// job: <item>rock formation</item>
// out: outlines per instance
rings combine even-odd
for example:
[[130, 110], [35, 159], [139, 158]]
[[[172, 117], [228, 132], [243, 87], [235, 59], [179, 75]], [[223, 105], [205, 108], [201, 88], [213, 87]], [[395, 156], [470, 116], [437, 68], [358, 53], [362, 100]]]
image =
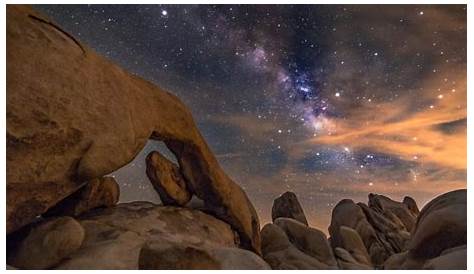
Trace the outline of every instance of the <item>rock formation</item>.
[[181, 174], [178, 166], [167, 159], [158, 152], [154, 151], [147, 156], [146, 161], [147, 166], [146, 171], [148, 177], [153, 186], [158, 193], [163, 204], [166, 205], [178, 205], [183, 206], [190, 201], [192, 195], [187, 188], [185, 180]]
[[274, 200], [272, 211], [272, 221], [280, 217], [292, 218], [306, 225], [308, 225], [307, 219], [299, 202], [296, 196], [293, 192], [284, 192], [281, 196]]
[[209, 212], [230, 224], [239, 234], [242, 247], [258, 252], [260, 247], [259, 222], [256, 212], [243, 190], [225, 174], [195, 125], [191, 113], [177, 97], [140, 78], [126, 72], [119, 67], [97, 54], [48, 19], [26, 6], [7, 5], [6, 53], [7, 59], [7, 101], [6, 106], [7, 128], [7, 153], [6, 157], [7, 171], [7, 234], [26, 225], [84, 185], [87, 181], [102, 177], [130, 162], [142, 149], [148, 139], [162, 140], [175, 155], [179, 163], [180, 171], [196, 196], [204, 201]]

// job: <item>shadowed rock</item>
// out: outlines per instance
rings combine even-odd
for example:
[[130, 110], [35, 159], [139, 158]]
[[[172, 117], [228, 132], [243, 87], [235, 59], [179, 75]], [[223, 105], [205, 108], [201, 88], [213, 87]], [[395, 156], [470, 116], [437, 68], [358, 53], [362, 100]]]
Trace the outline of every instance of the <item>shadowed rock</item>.
[[[377, 211], [393, 222], [397, 223], [399, 219], [404, 226], [405, 230], [409, 232], [413, 229], [416, 219], [416, 215], [411, 211], [405, 203], [397, 202], [392, 200], [386, 196], [370, 193], [369, 198], [368, 206], [372, 209]], [[398, 218], [393, 218], [393, 215]], [[413, 204], [410, 205], [413, 207]], [[416, 208], [416, 202], [415, 205]]]
[[24, 269], [45, 269], [53, 266], [57, 264], [63, 259], [70, 255], [80, 247], [84, 239], [85, 235], [84, 229], [77, 221], [70, 217], [61, 217], [46, 221], [34, 227], [15, 249], [13, 252], [11, 249], [7, 260], [9, 264], [17, 268]]
[[45, 213], [44, 216], [78, 216], [94, 208], [103, 207], [110, 207], [114, 205], [119, 201], [120, 191], [118, 184], [113, 177], [104, 177], [99, 179], [94, 179], [90, 181], [84, 186], [74, 193], [57, 204]]
[[402, 202], [405, 204], [412, 213], [414, 216], [418, 216], [419, 212], [419, 210], [415, 200], [411, 197], [407, 196], [405, 196]]
[[365, 265], [369, 267], [372, 267], [371, 259], [363, 242], [358, 233], [354, 229], [344, 226], [340, 226], [340, 233], [342, 241], [343, 248], [348, 251], [358, 264]]
[[272, 211], [272, 221], [280, 217], [291, 218], [296, 220], [308, 226], [308, 223], [302, 208], [296, 196], [293, 192], [284, 192], [281, 196], [274, 200]]
[[196, 195], [205, 202], [210, 212], [229, 223], [239, 233], [242, 246], [258, 252], [260, 248], [259, 221], [255, 210], [243, 190], [225, 174], [195, 125], [191, 113], [177, 97], [144, 80], [125, 71], [80, 43], [72, 36], [44, 17], [26, 6], [7, 5], [6, 51], [7, 61], [7, 94], [6, 107], [7, 129], [6, 177], [7, 185], [7, 234], [29, 223], [60, 201], [73, 193], [88, 181], [108, 174], [127, 164], [142, 150], [148, 139], [162, 140], [176, 157], [179, 163], [181, 173]]
[[261, 233], [262, 237], [262, 252], [264, 260], [274, 269], [283, 269], [287, 270], [292, 269], [296, 270], [301, 269], [336, 269], [336, 267], [327, 265], [315, 258], [306, 254], [291, 244], [285, 232], [278, 226], [274, 224], [266, 224], [263, 228]]
[[321, 231], [317, 229], [309, 227], [293, 219], [287, 218], [277, 218], [274, 222], [274, 224], [280, 227], [285, 233], [292, 244], [301, 251], [308, 255], [329, 266], [336, 266], [337, 264], [331, 248], [328, 243], [326, 235]]
[[177, 205], [182, 206], [190, 201], [192, 194], [187, 190], [186, 183], [179, 170], [179, 167], [167, 159], [157, 151], [152, 151], [146, 158], [146, 173], [155, 190], [157, 191], [163, 204], [166, 205]]

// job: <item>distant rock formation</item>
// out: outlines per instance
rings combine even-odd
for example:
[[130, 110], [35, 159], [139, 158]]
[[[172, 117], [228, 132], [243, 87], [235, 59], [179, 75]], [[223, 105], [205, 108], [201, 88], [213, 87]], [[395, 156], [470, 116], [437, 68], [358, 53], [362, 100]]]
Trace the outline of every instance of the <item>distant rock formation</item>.
[[229, 223], [239, 234], [242, 247], [260, 253], [260, 227], [257, 214], [244, 191], [226, 175], [195, 125], [191, 113], [177, 97], [144, 80], [129, 73], [97, 54], [48, 19], [27, 6], [17, 5], [7, 5], [7, 101], [6, 106], [7, 130], [7, 186], [7, 233], [11, 233], [32, 222], [39, 216], [73, 193], [87, 182], [110, 173], [128, 163], [142, 150], [148, 139], [162, 140], [177, 158], [182, 176], [195, 195], [205, 202], [208, 212]]
[[308, 225], [307, 219], [299, 202], [294, 192], [284, 192], [281, 196], [274, 200], [272, 211], [272, 221], [280, 217], [292, 218], [306, 225]]

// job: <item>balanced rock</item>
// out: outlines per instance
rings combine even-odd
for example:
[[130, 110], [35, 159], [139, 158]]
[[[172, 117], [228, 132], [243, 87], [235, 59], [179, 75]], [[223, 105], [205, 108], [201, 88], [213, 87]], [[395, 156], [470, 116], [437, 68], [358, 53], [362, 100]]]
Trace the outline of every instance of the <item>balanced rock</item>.
[[145, 243], [149, 242], [164, 243], [174, 242], [181, 245], [228, 247], [236, 247], [237, 238], [229, 225], [211, 216], [196, 210], [167, 206], [160, 206], [147, 202], [135, 202], [131, 203], [123, 203], [111, 208], [104, 208], [92, 210], [80, 217], [79, 221], [86, 231], [86, 238], [79, 249], [55, 267], [57, 269], [138, 269], [140, 251]]
[[244, 191], [226, 175], [197, 128], [189, 110], [177, 97], [142, 79], [127, 72], [99, 55], [45, 17], [27, 6], [17, 5], [8, 5], [6, 11], [7, 30], [6, 34], [7, 80], [6, 120], [7, 208], [6, 217], [7, 233], [12, 232], [31, 222], [50, 208], [74, 192], [87, 181], [106, 175], [129, 163], [144, 147], [148, 139], [162, 140], [178, 160], [181, 172], [195, 194], [205, 202], [210, 212], [230, 224], [239, 233], [241, 246], [259, 253], [260, 243], [260, 227], [257, 214]]
[[308, 223], [303, 210], [299, 202], [295, 193], [291, 192], [284, 192], [281, 196], [274, 200], [272, 210], [272, 219], [273, 221], [279, 217], [292, 218], [308, 226]]
[[335, 259], [331, 248], [324, 233], [317, 229], [309, 227], [293, 219], [280, 217], [275, 220], [274, 224], [280, 227], [285, 233], [291, 244], [304, 253], [329, 266], [337, 266], [337, 263]]
[[7, 258], [8, 264], [20, 269], [45, 269], [50, 268], [69, 256], [75, 251], [79, 249], [84, 240], [85, 234], [83, 227], [74, 219], [70, 217], [61, 217], [43, 222], [34, 227], [15, 249], [12, 253], [7, 254]]
[[179, 170], [178, 166], [167, 159], [157, 151], [151, 151], [146, 158], [146, 173], [153, 186], [158, 193], [163, 204], [166, 205], [177, 205], [182, 206], [189, 202], [192, 196], [188, 190], [184, 179]]
[[119, 201], [120, 189], [117, 183], [113, 177], [103, 177], [99, 179], [94, 179], [90, 181], [73, 194], [69, 196], [47, 211], [43, 216], [77, 216], [94, 208], [103, 207], [110, 207], [115, 205]]
[[343, 242], [340, 233], [340, 227], [345, 226], [354, 229], [360, 236], [371, 258], [372, 263], [379, 266], [391, 254], [387, 252], [383, 244], [378, 237], [376, 231], [368, 221], [361, 207], [349, 199], [343, 199], [333, 208], [331, 222], [328, 230], [331, 237], [331, 245], [334, 249], [337, 247], [343, 247]]
[[325, 269], [337, 269], [337, 267], [327, 265], [314, 257], [308, 255], [301, 251], [293, 245], [292, 245], [284, 231], [278, 226], [274, 224], [268, 224], [263, 227], [261, 234], [262, 236], [262, 252], [264, 260], [270, 265], [272, 269], [283, 269], [288, 270], [292, 269], [296, 270]]
[[260, 270], [271, 269], [269, 265], [255, 253], [242, 249], [227, 247], [220, 247], [190, 244], [185, 244], [177, 242], [165, 241], [153, 241], [148, 243], [141, 249], [139, 257], [139, 269], [160, 270], [170, 269], [175, 270], [196, 270], [209, 269], [232, 270], [247, 270], [251, 269], [256, 270]]

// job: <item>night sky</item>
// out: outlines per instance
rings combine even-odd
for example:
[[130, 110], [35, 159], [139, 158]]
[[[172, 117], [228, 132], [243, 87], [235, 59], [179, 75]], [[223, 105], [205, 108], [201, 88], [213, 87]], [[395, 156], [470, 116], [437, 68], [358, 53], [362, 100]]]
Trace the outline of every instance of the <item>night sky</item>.
[[[82, 42], [127, 70], [144, 78], [177, 95], [191, 110], [200, 130], [226, 172], [244, 189], [255, 206], [263, 224], [269, 221], [273, 199], [289, 189], [297, 194], [311, 225], [325, 230], [329, 223], [331, 210], [338, 201], [345, 198], [366, 202], [368, 193], [373, 192], [400, 199], [407, 194], [415, 198], [420, 206], [439, 194], [453, 189], [466, 187], [466, 6], [461, 5], [208, 5], [35, 5]], [[151, 140], [133, 162], [113, 173], [121, 187], [121, 201], [142, 200], [160, 201], [145, 174], [145, 156], [152, 150], [166, 150], [162, 144]]]

